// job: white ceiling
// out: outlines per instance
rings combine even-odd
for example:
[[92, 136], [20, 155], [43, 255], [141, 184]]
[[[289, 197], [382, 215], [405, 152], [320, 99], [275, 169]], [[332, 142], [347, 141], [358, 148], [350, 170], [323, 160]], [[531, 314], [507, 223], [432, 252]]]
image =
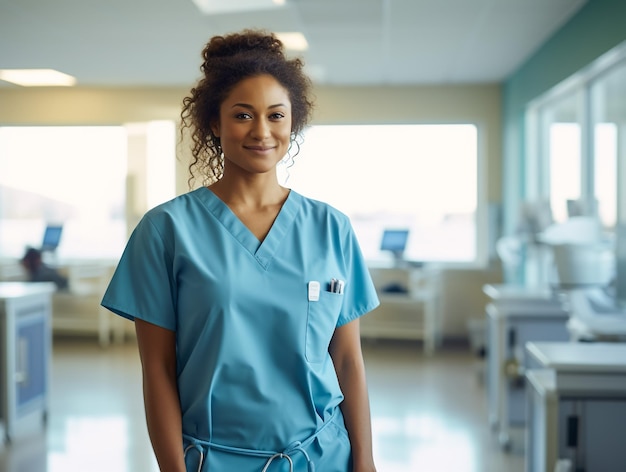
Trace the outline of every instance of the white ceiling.
[[[80, 86], [188, 86], [198, 78], [201, 50], [209, 37], [247, 27], [259, 27], [275, 31], [303, 31], [311, 48], [303, 54], [309, 73], [317, 83], [351, 85], [369, 85], [500, 82], [509, 75], [584, 4], [587, 0], [288, 0], [285, 8], [208, 16], [201, 14], [191, 0], [0, 0], [0, 68], [53, 68], [77, 77]], [[12, 86], [1, 81], [0, 86]]]

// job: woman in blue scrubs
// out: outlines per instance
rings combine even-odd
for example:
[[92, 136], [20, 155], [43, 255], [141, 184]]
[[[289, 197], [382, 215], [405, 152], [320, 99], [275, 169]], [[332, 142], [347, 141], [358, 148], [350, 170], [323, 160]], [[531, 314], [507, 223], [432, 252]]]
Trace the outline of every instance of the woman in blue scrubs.
[[101, 304], [135, 323], [142, 368], [147, 426], [160, 470], [170, 472], [196, 471], [225, 472], [370, 472], [374, 471], [368, 394], [360, 342], [358, 318], [378, 306], [378, 299], [348, 218], [327, 204], [309, 199], [279, 184], [275, 167], [289, 152], [311, 116], [310, 84], [299, 59], [286, 59], [281, 42], [273, 34], [250, 30], [211, 39], [203, 51], [202, 78], [183, 101], [182, 130], [190, 133], [192, 144], [191, 180], [200, 176], [204, 185], [148, 211], [133, 232]]

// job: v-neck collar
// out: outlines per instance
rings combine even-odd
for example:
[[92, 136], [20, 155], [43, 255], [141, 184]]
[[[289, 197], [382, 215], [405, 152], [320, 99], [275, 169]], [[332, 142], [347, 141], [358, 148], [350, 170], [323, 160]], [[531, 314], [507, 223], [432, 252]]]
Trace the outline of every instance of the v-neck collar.
[[197, 189], [197, 194], [200, 199], [214, 216], [224, 227], [257, 261], [266, 271], [280, 245], [290, 229], [300, 208], [301, 196], [291, 189], [268, 233], [261, 242], [235, 214], [213, 191], [206, 187]]

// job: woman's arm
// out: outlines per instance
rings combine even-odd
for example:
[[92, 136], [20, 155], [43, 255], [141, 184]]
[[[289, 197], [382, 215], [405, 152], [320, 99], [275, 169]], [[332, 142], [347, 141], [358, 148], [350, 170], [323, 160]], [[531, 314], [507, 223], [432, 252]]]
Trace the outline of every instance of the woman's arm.
[[344, 400], [341, 405], [352, 448], [353, 472], [375, 472], [372, 447], [371, 419], [364, 364], [362, 355], [360, 337], [359, 320], [357, 319], [336, 329], [330, 345], [329, 351], [334, 363], [340, 386], [344, 395]]
[[145, 409], [148, 431], [161, 472], [186, 472], [183, 455], [182, 424], [176, 374], [176, 344], [174, 332], [136, 318], [135, 323], [143, 375], [143, 386]]

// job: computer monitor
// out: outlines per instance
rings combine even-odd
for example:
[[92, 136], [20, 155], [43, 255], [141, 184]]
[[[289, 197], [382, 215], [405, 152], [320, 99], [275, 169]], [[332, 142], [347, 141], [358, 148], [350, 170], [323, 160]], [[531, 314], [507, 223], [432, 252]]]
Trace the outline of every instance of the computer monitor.
[[47, 225], [44, 234], [41, 249], [42, 253], [43, 251], [54, 252], [59, 245], [62, 233], [63, 227], [60, 225]]
[[409, 229], [384, 229], [380, 249], [383, 251], [388, 251], [392, 253], [397, 260], [402, 259], [407, 244], [409, 233]]

